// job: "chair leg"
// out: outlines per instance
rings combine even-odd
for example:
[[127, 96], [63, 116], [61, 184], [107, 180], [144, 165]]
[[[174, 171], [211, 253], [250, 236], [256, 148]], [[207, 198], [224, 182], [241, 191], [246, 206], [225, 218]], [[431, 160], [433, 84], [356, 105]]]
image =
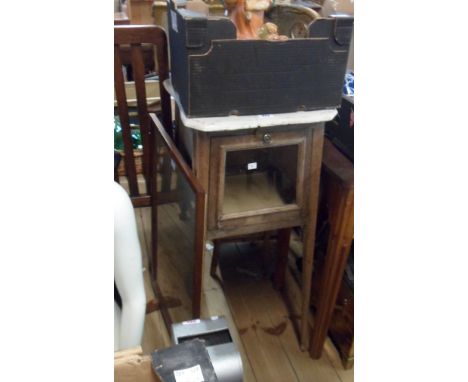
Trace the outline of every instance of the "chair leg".
[[276, 264], [276, 268], [274, 278], [274, 284], [275, 288], [279, 290], [283, 289], [285, 281], [285, 276], [287, 268], [289, 249], [290, 236], [291, 232], [291, 228], [287, 228], [278, 230], [278, 256]]
[[171, 187], [173, 172], [171, 165], [171, 160], [168, 154], [163, 156], [162, 169], [162, 178], [161, 191], [164, 192], [169, 192], [171, 191]]
[[261, 254], [262, 258], [262, 266], [266, 273], [269, 269], [269, 265], [271, 264], [271, 260], [273, 256], [273, 252], [272, 247], [270, 240], [270, 237], [272, 233], [272, 231], [266, 231], [263, 233], [263, 237], [262, 239], [263, 243], [262, 247], [263, 249]]
[[[151, 216], [151, 247], [149, 257], [149, 264], [150, 276], [153, 281], [157, 281], [157, 218], [157, 206], [156, 197], [154, 196], [152, 197]], [[154, 183], [153, 186], [154, 188]]]

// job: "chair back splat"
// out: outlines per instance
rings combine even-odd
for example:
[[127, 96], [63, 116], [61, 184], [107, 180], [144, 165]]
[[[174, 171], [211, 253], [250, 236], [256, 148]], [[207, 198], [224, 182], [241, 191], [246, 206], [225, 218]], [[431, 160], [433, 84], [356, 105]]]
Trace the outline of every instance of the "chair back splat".
[[[145, 83], [145, 75], [149, 64], [154, 66], [151, 70], [158, 76], [160, 97], [161, 119], [165, 129], [172, 136], [171, 112], [170, 97], [163, 85], [163, 81], [169, 77], [167, 39], [165, 31], [157, 26], [135, 25], [114, 26], [114, 76], [115, 96], [117, 103], [117, 111], [122, 131], [122, 138], [124, 153], [124, 163], [128, 184], [129, 193], [135, 206], [151, 206], [152, 186], [153, 162], [154, 144], [151, 130]], [[147, 193], [142, 195], [138, 187], [137, 172], [133, 147], [130, 114], [127, 99], [124, 70], [128, 71], [134, 82], [136, 101], [136, 108], [140, 129], [143, 153], [142, 158], [142, 167]], [[148, 51], [153, 57], [148, 58]], [[156, 60], [154, 60], [154, 53], [156, 53]]]

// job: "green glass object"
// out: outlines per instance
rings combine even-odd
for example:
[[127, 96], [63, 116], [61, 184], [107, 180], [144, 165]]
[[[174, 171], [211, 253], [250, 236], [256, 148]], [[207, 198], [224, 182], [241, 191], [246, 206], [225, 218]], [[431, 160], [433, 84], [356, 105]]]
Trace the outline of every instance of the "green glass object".
[[[122, 129], [119, 117], [114, 115], [114, 149], [116, 150], [123, 151], [124, 149], [123, 138], [122, 133]], [[131, 133], [132, 143], [133, 149], [142, 149], [142, 142], [141, 133], [138, 125], [134, 124], [130, 124], [131, 128]]]

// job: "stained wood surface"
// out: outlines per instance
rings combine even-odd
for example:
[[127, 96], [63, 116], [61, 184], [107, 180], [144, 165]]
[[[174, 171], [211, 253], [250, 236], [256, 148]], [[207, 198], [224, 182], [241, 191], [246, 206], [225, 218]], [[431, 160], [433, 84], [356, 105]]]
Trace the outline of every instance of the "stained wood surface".
[[309, 308], [312, 280], [312, 274], [315, 245], [315, 239], [318, 201], [320, 174], [322, 160], [323, 138], [324, 128], [322, 124], [321, 128], [317, 128], [312, 131], [312, 146], [309, 172], [308, 176], [310, 181], [309, 189], [307, 193], [309, 200], [307, 204], [309, 210], [307, 223], [304, 230], [304, 250], [302, 280], [303, 290], [302, 294], [301, 329], [300, 334], [302, 351], [308, 349], [308, 331], [309, 327], [307, 318], [309, 315]]
[[323, 275], [320, 283], [315, 318], [315, 324], [311, 332], [310, 347], [310, 353], [313, 358], [318, 357], [321, 353], [331, 321], [342, 279], [352, 242], [354, 233], [354, 173], [353, 164], [334, 147], [330, 141], [325, 140], [324, 148], [322, 181], [324, 192], [324, 202], [327, 206], [330, 226], [330, 231], [324, 265], [321, 271]]
[[[203, 319], [217, 314], [225, 316], [229, 324], [234, 341], [242, 357], [244, 372], [244, 382], [268, 381], [273, 382], [316, 382], [354, 382], [353, 370], [343, 370], [339, 357], [331, 342], [327, 339], [324, 353], [319, 360], [312, 360], [306, 352], [301, 352], [296, 330], [292, 322], [297, 316], [291, 316], [281, 295], [276, 291], [268, 278], [258, 279], [249, 275], [243, 258], [248, 257], [255, 263], [263, 256], [256, 256], [257, 247], [251, 247], [251, 252], [246, 250], [250, 245], [247, 241], [242, 248], [241, 244], [223, 244], [220, 262], [221, 266], [217, 273], [222, 279], [224, 290], [219, 283], [209, 276], [211, 257], [209, 250], [205, 252], [201, 310]], [[180, 301], [182, 305], [168, 310], [175, 321], [189, 312], [183, 305], [189, 297], [180, 286], [183, 275], [187, 270], [181, 269], [180, 264], [175, 264], [174, 259], [166, 254], [170, 251], [177, 251], [179, 245], [185, 246], [183, 236], [188, 234], [181, 223], [177, 224], [176, 208], [169, 206], [159, 206], [162, 215], [179, 240], [174, 241], [166, 240], [159, 243], [159, 281], [164, 297]], [[161, 314], [158, 310], [146, 317], [143, 342], [142, 346], [144, 354], [150, 354], [154, 349], [168, 346], [171, 342]], [[150, 247], [150, 221], [151, 213], [149, 208], [135, 209], [137, 216], [137, 223], [144, 257]], [[297, 313], [300, 312], [301, 297], [299, 288], [288, 270], [286, 274], [285, 288], [297, 295]], [[145, 271], [145, 283], [148, 300], [151, 296], [149, 278]]]

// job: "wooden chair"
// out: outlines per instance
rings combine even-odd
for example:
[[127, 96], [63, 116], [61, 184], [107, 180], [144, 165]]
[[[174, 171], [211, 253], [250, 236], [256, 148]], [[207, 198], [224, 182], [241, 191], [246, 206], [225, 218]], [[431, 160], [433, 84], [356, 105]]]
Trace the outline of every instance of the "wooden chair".
[[[134, 207], [152, 207], [151, 220], [151, 254], [149, 258], [149, 267], [152, 280], [156, 280], [156, 264], [157, 234], [156, 230], [157, 216], [156, 199], [157, 185], [155, 173], [156, 168], [155, 157], [154, 133], [148, 112], [147, 99], [145, 85], [145, 69], [142, 45], [152, 44], [156, 53], [156, 68], [159, 78], [161, 114], [161, 119], [165, 129], [170, 133], [172, 123], [170, 97], [162, 84], [164, 80], [168, 78], [168, 56], [167, 39], [165, 31], [157, 26], [121, 25], [114, 27], [114, 83], [118, 114], [121, 124], [124, 149], [124, 161], [126, 177], [128, 182], [128, 191]], [[146, 186], [146, 192], [141, 192], [139, 188], [131, 134], [129, 108], [127, 101], [123, 71], [122, 51], [130, 51], [131, 64], [135, 86], [137, 103], [137, 110], [143, 146], [142, 163], [144, 182]], [[119, 182], [119, 178], [115, 171], [114, 176], [115, 180]]]
[[[151, 207], [151, 253], [149, 257], [150, 278], [157, 300], [147, 303], [147, 313], [160, 308], [166, 324], [169, 329], [171, 321], [168, 311], [170, 304], [163, 296], [156, 281], [157, 273], [157, 206], [161, 204], [179, 202], [182, 197], [180, 191], [171, 187], [173, 177], [178, 181], [184, 178], [195, 196], [195, 208], [196, 222], [193, 253], [194, 257], [192, 307], [193, 318], [200, 317], [201, 303], [202, 264], [204, 245], [204, 230], [205, 192], [176, 147], [173, 141], [171, 106], [170, 97], [162, 84], [168, 77], [168, 59], [167, 38], [163, 29], [157, 26], [133, 25], [114, 26], [114, 83], [118, 114], [122, 128], [125, 171], [128, 183], [128, 191], [134, 207]], [[122, 66], [128, 64], [132, 66], [133, 78], [135, 84], [136, 106], [143, 145], [142, 170], [146, 192], [142, 192], [139, 187], [130, 127], [129, 107]], [[153, 108], [149, 108], [145, 83], [145, 66], [148, 48], [152, 45], [156, 53], [154, 70], [159, 76], [160, 112], [156, 115]], [[114, 171], [114, 180], [119, 181], [118, 173]], [[162, 173], [160, 185], [158, 181], [158, 173]]]

